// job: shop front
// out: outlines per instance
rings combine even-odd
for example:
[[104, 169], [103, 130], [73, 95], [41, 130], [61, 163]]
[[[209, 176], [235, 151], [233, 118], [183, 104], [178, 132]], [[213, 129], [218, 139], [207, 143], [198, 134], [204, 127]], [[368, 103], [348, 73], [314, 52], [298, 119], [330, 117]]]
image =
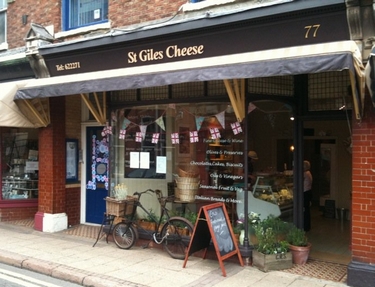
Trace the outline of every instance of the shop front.
[[[51, 77], [31, 81], [17, 91], [15, 98], [17, 102], [40, 98], [50, 98], [56, 104], [67, 96], [81, 97], [98, 123], [96, 133], [89, 137], [86, 128], [82, 147], [94, 142], [96, 147], [84, 149], [85, 159], [82, 164], [81, 204], [85, 210], [82, 222], [88, 222], [87, 206], [93, 206], [88, 200], [89, 191], [96, 190], [93, 178], [110, 196], [118, 185], [125, 185], [129, 191], [141, 191], [150, 188], [162, 190], [164, 195], [173, 194], [178, 198], [172, 205], [174, 212], [198, 211], [201, 206], [215, 202], [225, 202], [232, 223], [254, 210], [265, 217], [269, 214], [283, 216], [303, 227], [302, 180], [304, 153], [305, 120], [322, 116], [328, 119], [347, 120], [338, 110], [344, 101], [352, 110], [354, 120], [362, 117], [362, 95], [359, 87], [362, 83], [362, 60], [357, 44], [350, 40], [345, 6], [335, 4], [326, 9], [297, 11], [297, 1], [294, 10], [286, 11], [273, 18], [273, 8], [269, 8], [267, 17], [254, 10], [240, 13], [232, 19], [219, 17], [210, 21], [202, 20], [140, 30], [129, 33], [118, 31], [112, 35], [70, 43], [62, 43], [39, 48], [39, 52], [44, 59]], [[248, 168], [248, 152], [255, 149], [260, 157], [258, 182], [249, 189]], [[100, 195], [92, 211], [101, 217], [105, 209], [105, 203]], [[159, 208], [150, 201], [146, 206], [157, 213]], [[266, 119], [271, 128], [256, 120], [257, 116]], [[272, 102], [272, 107], [263, 109], [263, 101]], [[95, 162], [89, 161], [92, 152], [97, 150]], [[101, 108], [95, 109], [94, 103], [102, 102]], [[245, 246], [243, 255], [248, 255], [249, 246]], [[335, 96], [329, 88], [341, 92]], [[279, 112], [283, 116], [274, 118]], [[291, 114], [296, 118], [290, 122]]]
[[[111, 126], [110, 146], [112, 162], [109, 190], [118, 184], [125, 183], [132, 190], [155, 186], [166, 192], [173, 182], [178, 193], [179, 170], [193, 170], [198, 182], [194, 198], [205, 202], [209, 198], [231, 202], [235, 205], [238, 200], [248, 202], [248, 193], [241, 194], [240, 190], [246, 190], [248, 185], [247, 155], [249, 150], [257, 148], [249, 133], [256, 130], [251, 125], [251, 107], [259, 106], [255, 101], [270, 100], [281, 103], [282, 111], [293, 113], [297, 119], [289, 128], [288, 135], [296, 149], [292, 159], [286, 162], [275, 154], [269, 157], [264, 150], [262, 173], [274, 176], [274, 172], [284, 173], [284, 169], [293, 170], [294, 177], [277, 179], [277, 184], [258, 183], [270, 191], [270, 197], [262, 196], [271, 204], [278, 203], [272, 193], [284, 189], [286, 183], [294, 186], [293, 220], [301, 227], [302, 199], [298, 190], [302, 189], [302, 154], [303, 120], [309, 116], [306, 103], [310, 100], [311, 91], [328, 78], [344, 87], [349, 87], [350, 103], [356, 119], [361, 119], [361, 96], [356, 87], [362, 83], [362, 66], [360, 53], [355, 42], [349, 40], [345, 7], [335, 4], [318, 14], [312, 9], [302, 11], [309, 17], [300, 17], [294, 4], [294, 11], [286, 11], [276, 19], [265, 17], [255, 10], [239, 13], [236, 19], [214, 18], [201, 30], [203, 20], [146, 29], [130, 33], [120, 32], [107, 36], [74, 43], [62, 43], [39, 48], [39, 52], [43, 57], [51, 77], [28, 82], [25, 87], [18, 90], [15, 98], [18, 103], [37, 98], [49, 98], [79, 94], [99, 124]], [[240, 216], [249, 213], [248, 204], [244, 204]], [[96, 111], [92, 106], [98, 100], [104, 104]], [[277, 35], [285, 32], [284, 37], [264, 37], [264, 35]], [[330, 108], [333, 114], [337, 111], [335, 106]], [[90, 96], [94, 96], [96, 100], [90, 102]], [[251, 196], [261, 194], [254, 191]], [[341, 75], [335, 79], [332, 74]]]
[[0, 100], [0, 143], [1, 155], [0, 176], [2, 181], [0, 199], [0, 217], [1, 221], [19, 220], [28, 217], [33, 217], [37, 210], [38, 200], [38, 130], [39, 124], [23, 114], [13, 100], [17, 89], [25, 85], [28, 79], [32, 78], [33, 73], [25, 56], [22, 53], [9, 56], [7, 61], [2, 61], [0, 66], [1, 76], [0, 91], [1, 89]]

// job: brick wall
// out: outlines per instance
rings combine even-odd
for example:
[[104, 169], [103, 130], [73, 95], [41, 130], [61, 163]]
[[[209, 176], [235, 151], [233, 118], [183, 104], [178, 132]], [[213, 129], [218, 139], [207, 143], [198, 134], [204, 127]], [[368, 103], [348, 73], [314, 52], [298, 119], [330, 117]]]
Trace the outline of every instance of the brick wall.
[[39, 135], [39, 190], [38, 211], [52, 214], [65, 212], [66, 206], [66, 199], [65, 180], [66, 176], [65, 141], [65, 97], [54, 97], [50, 99], [50, 108], [51, 124], [45, 128], [40, 128]]
[[80, 209], [81, 205], [80, 198], [80, 187], [76, 187], [72, 188], [67, 188], [66, 191], [66, 211], [68, 218], [68, 225], [75, 225], [80, 224]]
[[[13, 2], [8, 4], [7, 21], [8, 22], [7, 39], [9, 45], [9, 49], [25, 46], [25, 38], [30, 28], [30, 23], [36, 23], [45, 26], [54, 25], [54, 32], [61, 32], [61, 0], [23, 0]], [[177, 13], [179, 7], [187, 2], [186, 0], [169, 1], [167, 0], [109, 0], [109, 20], [111, 23], [111, 27], [121, 27], [134, 24], [162, 19], [171, 17]], [[23, 26], [22, 19], [22, 15], [27, 15], [27, 24]], [[82, 35], [70, 37], [72, 39], [82, 37]]]
[[34, 218], [34, 216], [37, 211], [37, 207], [35, 206], [33, 207], [19, 207], [5, 208], [1, 208], [0, 215], [0, 221], [10, 221]]
[[[74, 95], [70, 96], [65, 97], [66, 108], [65, 112], [66, 116], [66, 124], [65, 128], [66, 138], [77, 139], [79, 144], [79, 149], [82, 149], [81, 144], [81, 97], [78, 95]], [[66, 190], [66, 211], [68, 218], [68, 225], [76, 225], [80, 223], [80, 211], [81, 205], [80, 198], [80, 187], [67, 187]], [[80, 166], [78, 166], [79, 173], [78, 180], [82, 182], [80, 175]]]
[[[45, 26], [54, 24], [55, 32], [61, 30], [61, 1], [41, 0], [27, 0], [17, 1], [8, 4], [7, 17], [7, 39], [10, 50], [16, 47], [21, 47], [25, 46], [24, 38], [25, 38], [30, 28], [30, 23], [36, 23]], [[28, 21], [26, 25], [22, 25], [22, 15], [28, 15]]]
[[375, 172], [372, 170], [375, 170], [375, 111], [369, 98], [367, 96], [365, 106], [364, 118], [360, 124], [355, 120], [353, 120], [353, 150], [352, 159], [353, 163], [352, 182], [352, 256], [353, 261], [357, 261], [371, 264], [375, 264]]
[[65, 97], [66, 103], [66, 128], [65, 126], [66, 133], [66, 137], [69, 138], [74, 139], [78, 139], [79, 141], [79, 145], [80, 147], [81, 129], [81, 97], [78, 95], [73, 95], [71, 96], [67, 96]]
[[110, 1], [109, 12], [109, 18], [110, 18], [112, 27], [118, 27], [161, 19], [171, 17], [177, 13], [179, 7], [187, 2], [186, 0], [178, 0], [174, 1], [162, 0], [135, 0], [131, 1], [125, 0]]

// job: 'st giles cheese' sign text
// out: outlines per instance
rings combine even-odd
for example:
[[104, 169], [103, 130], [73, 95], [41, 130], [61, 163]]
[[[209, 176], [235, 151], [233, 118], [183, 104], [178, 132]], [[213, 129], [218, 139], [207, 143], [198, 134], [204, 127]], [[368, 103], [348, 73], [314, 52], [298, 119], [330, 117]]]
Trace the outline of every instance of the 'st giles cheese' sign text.
[[204, 45], [184, 47], [179, 47], [176, 45], [172, 45], [167, 47], [163, 52], [163, 50], [159, 51], [155, 51], [154, 49], [146, 49], [142, 50], [138, 53], [134, 52], [128, 52], [128, 64], [136, 63], [139, 61], [144, 62], [161, 60], [165, 57], [170, 58], [189, 57], [190, 56], [199, 55], [204, 53]]

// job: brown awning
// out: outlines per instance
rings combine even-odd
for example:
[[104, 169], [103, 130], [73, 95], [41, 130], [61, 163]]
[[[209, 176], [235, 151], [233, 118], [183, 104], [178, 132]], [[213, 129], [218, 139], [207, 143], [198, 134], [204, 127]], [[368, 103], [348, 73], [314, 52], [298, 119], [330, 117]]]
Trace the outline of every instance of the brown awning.
[[[15, 99], [21, 100], [107, 91], [134, 89], [156, 86], [168, 85], [186, 82], [217, 80], [226, 80], [265, 77], [306, 74], [347, 70], [350, 75], [353, 96], [354, 110], [357, 119], [361, 118], [361, 105], [363, 98], [362, 89], [355, 88], [364, 86], [364, 69], [359, 49], [354, 41], [343, 41], [327, 43], [276, 49], [231, 55], [169, 63], [158, 64], [105, 71], [38, 79], [29, 82], [16, 93]], [[244, 97], [236, 80], [231, 86], [227, 80], [226, 87], [231, 101], [235, 109], [237, 119], [242, 120], [244, 116]]]

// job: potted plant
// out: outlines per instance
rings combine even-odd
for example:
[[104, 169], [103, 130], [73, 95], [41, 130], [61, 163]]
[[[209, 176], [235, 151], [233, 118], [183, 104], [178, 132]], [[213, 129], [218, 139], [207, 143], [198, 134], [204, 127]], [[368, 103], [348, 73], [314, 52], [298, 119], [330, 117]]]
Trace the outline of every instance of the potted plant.
[[239, 239], [241, 232], [243, 229], [243, 224], [238, 222], [232, 224], [232, 228], [234, 235], [237, 240], [237, 243], [240, 244], [240, 240]]
[[[259, 223], [261, 221], [260, 216], [261, 215], [254, 212], [250, 212], [248, 216], [248, 232], [249, 244], [252, 245], [258, 244], [257, 243], [255, 232], [255, 228]], [[242, 219], [237, 220], [237, 226], [239, 230], [240, 228], [240, 235], [239, 240], [240, 244], [243, 244], [243, 242], [245, 235], [245, 229], [244, 227], [245, 221], [242, 217]]]
[[150, 215], [147, 214], [146, 217], [142, 218], [138, 221], [138, 225], [142, 228], [148, 230], [155, 230], [155, 224], [156, 226], [155, 220], [158, 220], [158, 218], [156, 214], [150, 209], [149, 211]]
[[194, 226], [197, 220], [198, 215], [197, 213], [192, 211], [189, 211], [185, 213], [184, 217], [191, 222], [193, 226]]
[[292, 255], [293, 263], [301, 265], [306, 263], [308, 259], [311, 247], [311, 243], [309, 242], [307, 237], [305, 231], [296, 227], [295, 225], [291, 224], [291, 225], [287, 234], [286, 239], [289, 244], [289, 248]]
[[270, 215], [265, 219], [261, 221], [261, 225], [264, 229], [271, 228], [277, 239], [277, 240], [281, 241], [286, 239], [286, 236], [289, 230], [289, 223], [285, 222], [278, 217], [276, 217], [272, 215]]
[[261, 270], [265, 272], [272, 270], [278, 270], [287, 269], [292, 267], [292, 257], [289, 251], [289, 243], [283, 239], [280, 233], [285, 227], [284, 222], [279, 219], [275, 217], [269, 217], [266, 219], [261, 221], [255, 228], [255, 232], [257, 239], [258, 243], [254, 246], [253, 255], [253, 265], [257, 267]]

